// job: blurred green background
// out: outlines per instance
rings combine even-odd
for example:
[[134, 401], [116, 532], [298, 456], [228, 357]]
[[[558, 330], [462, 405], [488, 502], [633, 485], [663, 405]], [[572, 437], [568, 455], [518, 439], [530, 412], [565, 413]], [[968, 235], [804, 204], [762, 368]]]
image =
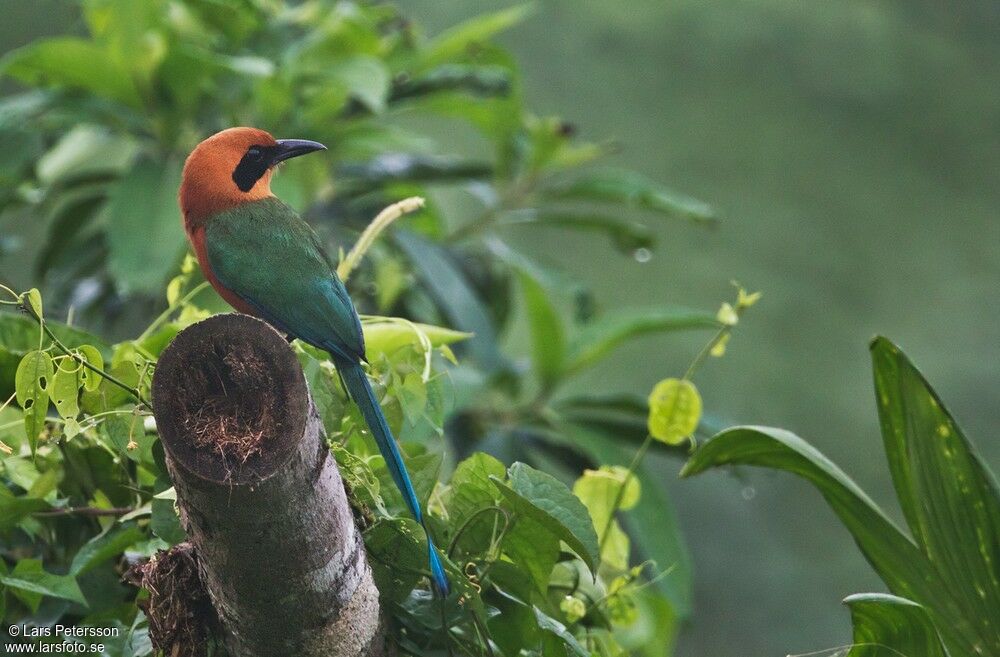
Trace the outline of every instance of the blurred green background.
[[[522, 63], [527, 101], [539, 114], [559, 114], [574, 122], [588, 140], [612, 137], [621, 147], [615, 161], [718, 206], [725, 219], [714, 232], [669, 225], [656, 255], [646, 264], [612, 254], [601, 239], [540, 230], [519, 236], [514, 226], [506, 236], [539, 259], [588, 278], [605, 308], [668, 301], [696, 306], [731, 296], [730, 279], [764, 291], [765, 298], [742, 325], [725, 360], [712, 362], [699, 376], [707, 407], [727, 421], [785, 426], [813, 442], [888, 508], [893, 502], [877, 430], [865, 344], [876, 331], [892, 337], [920, 364], [994, 468], [1000, 463], [1000, 445], [993, 439], [1000, 421], [1000, 330], [996, 299], [1000, 284], [1000, 185], [1000, 9], [995, 2], [872, 1], [812, 2], [777, 0], [746, 2], [549, 0], [537, 3], [535, 16], [501, 38]], [[849, 633], [848, 617], [838, 601], [851, 592], [883, 588], [817, 494], [799, 480], [751, 471], [676, 481], [677, 461], [664, 461], [661, 471], [671, 490], [695, 563], [695, 613], [679, 639], [678, 654], [754, 657], [802, 653], [843, 644]], [[644, 393], [661, 377], [684, 370], [703, 338], [648, 338], [621, 351], [607, 387]], [[42, 34], [63, 32], [79, 23], [72, 3], [52, 0], [6, 0], [0, 30], [0, 50], [6, 51]], [[508, 2], [404, 0], [399, 3], [431, 32]], [[0, 262], [0, 278], [23, 281], [29, 274], [9, 260]]]

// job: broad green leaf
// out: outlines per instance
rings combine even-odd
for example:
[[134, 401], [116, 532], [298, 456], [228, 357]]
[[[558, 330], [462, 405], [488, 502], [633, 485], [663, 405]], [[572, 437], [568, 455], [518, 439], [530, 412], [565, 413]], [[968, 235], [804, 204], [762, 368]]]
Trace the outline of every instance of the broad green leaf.
[[497, 586], [494, 604], [499, 612], [490, 618], [488, 622], [491, 637], [497, 644], [505, 655], [513, 655], [532, 654], [529, 651], [536, 647], [539, 640], [539, 627], [533, 608], [517, 597], [509, 594]]
[[184, 234], [178, 227], [176, 192], [180, 182], [181, 164], [173, 161], [164, 162], [144, 160], [118, 181], [110, 194], [107, 210], [109, 258], [108, 267], [112, 274], [129, 290], [150, 293], [159, 292], [179, 262], [184, 246]]
[[9, 53], [0, 60], [0, 75], [7, 75], [29, 85], [75, 88], [91, 92], [99, 96], [134, 107], [141, 107], [141, 99], [129, 71], [109, 56], [105, 50], [95, 43], [75, 37], [57, 37], [36, 41]]
[[21, 559], [9, 574], [0, 576], [0, 582], [7, 586], [21, 591], [64, 599], [86, 606], [87, 602], [82, 593], [73, 575], [55, 575], [44, 570], [41, 561], [33, 559]]
[[48, 409], [51, 389], [54, 375], [52, 357], [46, 352], [36, 350], [26, 354], [19, 365], [15, 374], [15, 386], [17, 403], [24, 409], [25, 431], [33, 454], [34, 453], [39, 435], [43, 430]]
[[164, 56], [167, 47], [161, 32], [163, 17], [163, 5], [160, 1], [144, 0], [83, 0], [83, 14], [91, 33], [118, 61], [126, 62], [130, 69], [147, 77]]
[[656, 439], [669, 444], [676, 445], [685, 442], [696, 430], [701, 417], [702, 405], [700, 394], [693, 383], [685, 379], [667, 378], [657, 383], [649, 395], [649, 417], [648, 426], [650, 434]]
[[[513, 526], [508, 529], [502, 541], [503, 552], [522, 572], [527, 573], [538, 592], [543, 594], [547, 592], [552, 570], [559, 558], [560, 548], [560, 538], [544, 523], [526, 514], [516, 518], [512, 518]], [[503, 529], [503, 517], [495, 517], [499, 528]], [[487, 517], [483, 519], [492, 526], [494, 518]]]
[[648, 308], [650, 309], [618, 310], [584, 325], [571, 343], [569, 361], [567, 371], [576, 372], [594, 364], [624, 342], [632, 338], [653, 333], [681, 331], [701, 329], [719, 329], [719, 324], [714, 315], [710, 313], [681, 308]]
[[521, 4], [497, 12], [474, 17], [445, 31], [432, 40], [422, 51], [419, 61], [419, 68], [422, 70], [460, 58], [467, 53], [469, 48], [487, 41], [497, 34], [517, 24], [526, 18], [533, 8], [531, 4]]
[[392, 236], [406, 254], [415, 271], [451, 325], [460, 331], [473, 334], [467, 343], [473, 357], [480, 365], [492, 371], [502, 363], [503, 358], [498, 349], [496, 332], [487, 310], [464, 275], [445, 249], [411, 232], [397, 229]]
[[78, 400], [81, 383], [81, 365], [69, 358], [62, 358], [56, 363], [54, 375], [49, 393], [52, 401], [61, 417], [65, 419], [74, 419], [79, 415], [80, 411]]
[[349, 95], [357, 100], [374, 113], [381, 113], [385, 108], [390, 86], [390, 75], [385, 65], [379, 60], [373, 57], [359, 56], [343, 60], [331, 67], [328, 73], [332, 81], [344, 87]]
[[938, 634], [925, 609], [915, 602], [887, 594], [868, 593], [849, 596], [843, 601], [850, 609], [853, 627], [853, 645], [847, 657], [899, 657], [903, 655], [910, 657], [947, 657]]
[[977, 453], [934, 390], [900, 349], [885, 338], [877, 338], [871, 346], [877, 402], [885, 447], [894, 484], [911, 533], [925, 555], [940, 571], [943, 583], [962, 607], [965, 616], [979, 628], [983, 645], [1000, 654], [1000, 495], [995, 477]]
[[[123, 171], [133, 159], [138, 150], [137, 144], [129, 138], [113, 134], [104, 129], [90, 125], [82, 125], [74, 128], [59, 139], [55, 146], [44, 155], [37, 163], [36, 172], [40, 182], [47, 185], [68, 180], [114, 174]], [[95, 157], [94, 153], [100, 153], [100, 157]]]
[[585, 200], [627, 205], [649, 210], [668, 217], [679, 218], [701, 223], [712, 223], [716, 221], [715, 211], [705, 203], [675, 193], [635, 172], [614, 170], [584, 175], [571, 180], [553, 185], [542, 193], [549, 198], [561, 200]]
[[17, 525], [20, 521], [34, 512], [47, 510], [51, 507], [45, 500], [26, 496], [16, 496], [5, 486], [0, 486], [0, 533], [5, 532]]
[[509, 485], [496, 477], [491, 477], [516, 513], [523, 514], [535, 520], [567, 544], [585, 562], [592, 572], [596, 572], [596, 565], [598, 561], [598, 540], [592, 521], [586, 508], [567, 486], [553, 476], [535, 469], [518, 461], [509, 468]]
[[414, 346], [420, 348], [425, 346], [424, 340], [433, 348], [454, 343], [471, 338], [471, 334], [442, 327], [425, 324], [413, 323], [388, 318], [366, 319], [362, 324], [366, 349], [370, 360], [375, 360], [381, 354], [390, 355], [397, 350], [405, 346]]
[[495, 505], [500, 498], [500, 494], [491, 477], [502, 478], [505, 474], [505, 468], [499, 460], [485, 453], [478, 452], [458, 464], [451, 478], [450, 487], [446, 497], [446, 505], [454, 526], [458, 527], [474, 513], [481, 509]]
[[577, 657], [591, 657], [591, 653], [585, 649], [567, 629], [563, 624], [547, 615], [537, 607], [534, 607], [534, 611], [539, 627], [543, 632], [548, 633], [565, 645], [566, 654]]
[[40, 475], [35, 458], [30, 457], [10, 456], [2, 460], [3, 471], [6, 478], [9, 482], [26, 490], [30, 490]]
[[113, 525], [106, 531], [96, 536], [82, 546], [73, 558], [70, 568], [70, 574], [76, 576], [84, 573], [104, 561], [120, 554], [128, 547], [144, 539], [146, 535], [133, 524], [129, 525], [120, 525]]
[[399, 601], [405, 598], [429, 569], [426, 559], [426, 547], [424, 547], [423, 530], [418, 523], [408, 518], [382, 519], [364, 531], [363, 537], [369, 555], [373, 574], [380, 593], [389, 600]]
[[562, 320], [551, 303], [550, 295], [542, 285], [531, 274], [522, 270], [519, 275], [527, 311], [532, 342], [533, 361], [538, 375], [544, 386], [550, 387], [556, 383], [564, 367], [566, 348]]
[[814, 485], [851, 533], [865, 557], [894, 594], [917, 602], [929, 610], [952, 655], [976, 655], [974, 647], [982, 642], [979, 632], [943, 581], [939, 572], [913, 541], [903, 534], [856, 484], [834, 464], [801, 438], [784, 430], [765, 427], [737, 427], [722, 432], [699, 447], [682, 470], [681, 476], [690, 476], [714, 467], [729, 465], [753, 465], [783, 470], [799, 475]]

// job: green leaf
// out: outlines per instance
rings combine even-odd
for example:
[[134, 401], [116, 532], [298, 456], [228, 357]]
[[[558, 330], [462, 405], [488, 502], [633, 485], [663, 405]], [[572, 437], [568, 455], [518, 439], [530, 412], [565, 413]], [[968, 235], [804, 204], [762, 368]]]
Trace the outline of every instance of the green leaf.
[[[406, 457], [404, 461], [418, 500], [422, 508], [426, 508], [427, 501], [437, 482], [443, 458], [439, 452], [431, 452], [411, 457]], [[373, 471], [379, 479], [381, 495], [386, 504], [401, 511], [406, 508], [402, 495], [395, 484], [382, 457], [376, 457], [371, 460], [371, 466]]]
[[9, 574], [0, 576], [0, 582], [7, 586], [21, 591], [68, 600], [86, 606], [87, 602], [82, 593], [73, 575], [54, 575], [44, 570], [41, 561], [33, 559], [21, 559]]
[[716, 329], [720, 326], [714, 314], [688, 309], [667, 307], [629, 310], [618, 310], [583, 326], [571, 343], [569, 361], [567, 372], [577, 372], [594, 364], [622, 343], [632, 338], [653, 333], [681, 331], [701, 329]]
[[419, 68], [422, 70], [460, 58], [473, 46], [489, 40], [497, 34], [514, 26], [526, 18], [533, 9], [532, 4], [521, 4], [493, 13], [476, 16], [441, 33], [424, 48], [419, 61]]
[[19, 365], [15, 374], [15, 386], [17, 403], [25, 410], [24, 418], [25, 430], [33, 455], [39, 435], [44, 429], [49, 403], [49, 393], [53, 380], [53, 362], [51, 356], [46, 352], [36, 350], [26, 354]]
[[[559, 558], [560, 548], [560, 539], [547, 524], [525, 514], [524, 516], [514, 519], [513, 523], [504, 536], [502, 543], [503, 552], [522, 572], [527, 573], [538, 592], [543, 594], [547, 592], [553, 567]], [[485, 518], [480, 522], [489, 522], [488, 527], [492, 529], [494, 518], [484, 514]], [[501, 529], [503, 524], [499, 522]]]
[[[15, 391], [15, 375], [20, 362], [27, 353], [38, 348], [40, 330], [36, 321], [22, 314], [0, 312], [0, 395], [5, 398]], [[110, 353], [110, 348], [104, 342], [92, 335], [83, 331], [48, 319], [45, 324], [66, 346], [73, 348], [88, 343], [96, 345], [99, 350]], [[48, 347], [51, 343], [46, 335], [42, 347]]]
[[603, 234], [609, 238], [617, 249], [623, 253], [630, 254], [641, 248], [652, 248], [656, 241], [654, 232], [645, 225], [634, 221], [625, 221], [615, 217], [595, 213], [579, 214], [541, 210], [529, 223], [540, 226], [549, 226]]
[[566, 349], [562, 321], [551, 302], [549, 293], [545, 289], [528, 271], [518, 271], [526, 306], [532, 341], [533, 361], [538, 375], [544, 386], [551, 387], [557, 382], [563, 369]]
[[853, 627], [853, 645], [847, 657], [897, 657], [901, 655], [927, 657], [947, 657], [938, 634], [925, 609], [918, 604], [892, 595], [869, 593], [850, 596], [843, 601], [850, 609]]
[[82, 366], [69, 358], [61, 358], [55, 366], [55, 372], [49, 392], [52, 401], [61, 417], [65, 419], [74, 419], [79, 415], [80, 411], [78, 400], [81, 383], [80, 373]]
[[[642, 557], [654, 560], [658, 572], [669, 570], [671, 575], [657, 579], [657, 589], [669, 602], [678, 617], [685, 618], [690, 614], [692, 603], [692, 568], [691, 559], [672, 502], [669, 498], [660, 474], [652, 474], [645, 465], [634, 473], [641, 486], [641, 496], [638, 503], [623, 520]], [[622, 444], [616, 431], [566, 425], [560, 425], [561, 432], [568, 436], [598, 463], [624, 465], [632, 461], [636, 445]], [[642, 423], [645, 436], [645, 416]]]
[[637, 173], [629, 171], [612, 170], [582, 176], [569, 181], [556, 184], [542, 192], [547, 198], [562, 200], [583, 200], [622, 204], [652, 211], [667, 217], [685, 219], [699, 223], [714, 223], [717, 218], [713, 209], [705, 203], [675, 193]]
[[962, 606], [964, 616], [979, 629], [982, 642], [991, 651], [1000, 652], [1000, 495], [995, 477], [979, 456], [932, 387], [900, 349], [885, 338], [877, 338], [871, 345], [877, 403], [885, 448], [894, 484], [906, 519], [916, 543], [941, 574], [943, 584]]
[[468, 333], [432, 325], [407, 322], [389, 318], [366, 319], [362, 324], [367, 355], [371, 361], [375, 362], [380, 354], [390, 355], [404, 346], [425, 347], [424, 341], [433, 348], [455, 343], [473, 337]]
[[[35, 170], [40, 182], [46, 185], [76, 179], [120, 173], [130, 164], [138, 150], [138, 146], [132, 139], [111, 133], [104, 129], [89, 125], [82, 125], [74, 128], [59, 139], [55, 146], [39, 159]], [[100, 153], [100, 157], [95, 157], [94, 153]]]
[[[99, 370], [103, 370], [104, 366], [104, 360], [100, 351], [92, 345], [81, 345], [78, 349], [81, 357], [91, 366]], [[92, 391], [97, 390], [100, 386], [103, 377], [98, 373], [88, 368], [83, 367], [81, 374], [84, 382], [85, 390]]]
[[505, 655], [511, 655], [532, 654], [524, 652], [536, 647], [539, 640], [539, 626], [532, 607], [521, 600], [497, 587], [495, 605], [499, 612], [491, 617], [488, 622], [491, 637], [497, 644]]
[[667, 378], [657, 383], [649, 395], [649, 417], [648, 426], [650, 434], [656, 439], [671, 445], [677, 445], [686, 441], [696, 430], [701, 417], [702, 405], [700, 394], [693, 383], [685, 379]]
[[142, 105], [138, 91], [128, 70], [110, 57], [106, 51], [95, 43], [75, 37], [57, 37], [39, 40], [9, 53], [0, 60], [0, 75], [7, 75], [29, 85], [77, 88], [134, 107]]
[[[587, 469], [579, 479], [574, 483], [573, 492], [586, 506], [591, 517], [598, 537], [599, 545], [603, 545], [601, 552], [601, 561], [621, 570], [627, 570], [629, 563], [630, 543], [617, 521], [613, 519], [615, 505], [620, 493], [622, 497], [616, 510], [627, 511], [637, 505], [640, 499], [641, 488], [637, 477], [631, 475], [624, 466], [601, 466], [598, 470]], [[606, 529], [609, 535], [605, 539]]]
[[178, 226], [176, 192], [180, 182], [181, 163], [146, 160], [139, 163], [117, 183], [111, 192], [107, 208], [109, 259], [108, 266], [111, 273], [129, 290], [149, 293], [159, 292], [170, 274], [175, 270], [184, 247], [184, 233]]
[[[39, 132], [30, 130], [26, 126], [13, 125], [9, 126], [0, 126], [0, 141], [5, 144], [5, 148], [0, 151], [0, 199], [4, 198], [9, 191], [20, 183], [28, 172], [32, 163], [38, 158], [44, 143], [43, 137]], [[4, 121], [0, 117], [0, 125]]]
[[567, 629], [563, 624], [547, 615], [537, 607], [534, 607], [534, 613], [540, 629], [544, 632], [548, 633], [560, 641], [564, 644], [568, 655], [574, 655], [577, 657], [591, 657], [591, 653], [587, 651]]
[[535, 469], [523, 463], [517, 462], [508, 469], [510, 485], [495, 477], [491, 477], [501, 492], [517, 513], [526, 515], [536, 521], [563, 541], [586, 563], [591, 572], [595, 572], [598, 559], [598, 542], [593, 523], [585, 506], [562, 482], [550, 475]]
[[426, 549], [422, 540], [423, 530], [418, 523], [408, 518], [381, 519], [363, 533], [366, 548], [371, 558], [371, 565], [376, 584], [381, 594], [390, 600], [399, 601], [405, 598], [421, 579], [423, 572], [427, 570]]
[[496, 332], [487, 310], [462, 272], [445, 249], [411, 232], [399, 230], [392, 236], [406, 254], [415, 271], [451, 325], [460, 331], [473, 334], [467, 343], [473, 357], [480, 365], [492, 370], [502, 364], [503, 358], [498, 349]]
[[36, 288], [32, 288], [24, 294], [26, 300], [28, 305], [37, 318], [44, 318], [42, 298], [40, 291]]
[[347, 90], [348, 94], [373, 112], [378, 113], [384, 111], [390, 86], [390, 75], [385, 65], [379, 60], [373, 57], [359, 56], [343, 60], [332, 67], [328, 72], [332, 80], [341, 85]]
[[[172, 545], [185, 541], [187, 537], [181, 525], [174, 500], [154, 498], [151, 502], [151, 515], [150, 528], [155, 535]], [[166, 476], [161, 474], [157, 480], [154, 488], [158, 493], [168, 489], [171, 485]]]
[[20, 521], [34, 512], [47, 510], [51, 507], [46, 501], [34, 497], [24, 496], [16, 496], [5, 486], [0, 486], [0, 533], [5, 532], [17, 525]]
[[446, 504], [453, 526], [458, 527], [473, 514], [479, 510], [495, 505], [501, 494], [490, 477], [502, 478], [505, 474], [505, 468], [499, 460], [485, 453], [478, 452], [459, 463], [452, 475], [450, 486], [446, 499]]
[[901, 532], [861, 489], [834, 464], [798, 436], [784, 430], [765, 427], [737, 427], [722, 432], [699, 447], [680, 473], [686, 477], [723, 465], [754, 465], [783, 470], [799, 475], [816, 486], [831, 507], [848, 529], [866, 558], [894, 594], [917, 602], [929, 610], [951, 653], [958, 655], [975, 655], [974, 646], [983, 643], [978, 630], [952, 595], [933, 564], [929, 562], [917, 545]]
[[75, 576], [83, 574], [104, 561], [121, 554], [128, 547], [146, 538], [146, 534], [133, 524], [129, 525], [113, 525], [106, 531], [94, 537], [81, 547], [74, 557], [70, 569], [70, 574]]

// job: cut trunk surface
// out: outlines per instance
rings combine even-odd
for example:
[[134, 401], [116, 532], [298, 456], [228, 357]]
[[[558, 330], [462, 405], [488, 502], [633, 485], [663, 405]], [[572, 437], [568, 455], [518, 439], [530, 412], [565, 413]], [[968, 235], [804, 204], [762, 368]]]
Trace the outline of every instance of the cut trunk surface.
[[176, 489], [182, 523], [196, 552], [199, 572], [221, 625], [224, 643], [233, 657], [284, 657], [295, 656], [354, 657], [385, 654], [378, 595], [337, 467], [329, 451], [299, 363], [283, 337], [270, 326], [249, 316], [232, 314], [212, 317], [182, 331], [160, 358], [153, 381], [154, 414], [167, 457], [168, 470]]

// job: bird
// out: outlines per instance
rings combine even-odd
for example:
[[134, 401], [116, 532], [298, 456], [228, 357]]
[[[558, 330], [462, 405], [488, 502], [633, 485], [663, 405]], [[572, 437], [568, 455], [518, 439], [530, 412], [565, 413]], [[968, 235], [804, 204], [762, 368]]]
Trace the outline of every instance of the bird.
[[272, 193], [270, 183], [275, 167], [286, 160], [326, 149], [322, 143], [300, 139], [276, 139], [264, 129], [236, 127], [220, 131], [199, 143], [185, 160], [178, 197], [184, 230], [207, 282], [236, 310], [262, 319], [286, 334], [328, 352], [352, 401], [357, 405], [411, 514], [423, 527], [427, 536], [431, 583], [438, 594], [448, 596], [450, 585], [398, 447], [363, 366], [366, 360], [364, 339], [359, 316], [335, 267], [312, 227]]

